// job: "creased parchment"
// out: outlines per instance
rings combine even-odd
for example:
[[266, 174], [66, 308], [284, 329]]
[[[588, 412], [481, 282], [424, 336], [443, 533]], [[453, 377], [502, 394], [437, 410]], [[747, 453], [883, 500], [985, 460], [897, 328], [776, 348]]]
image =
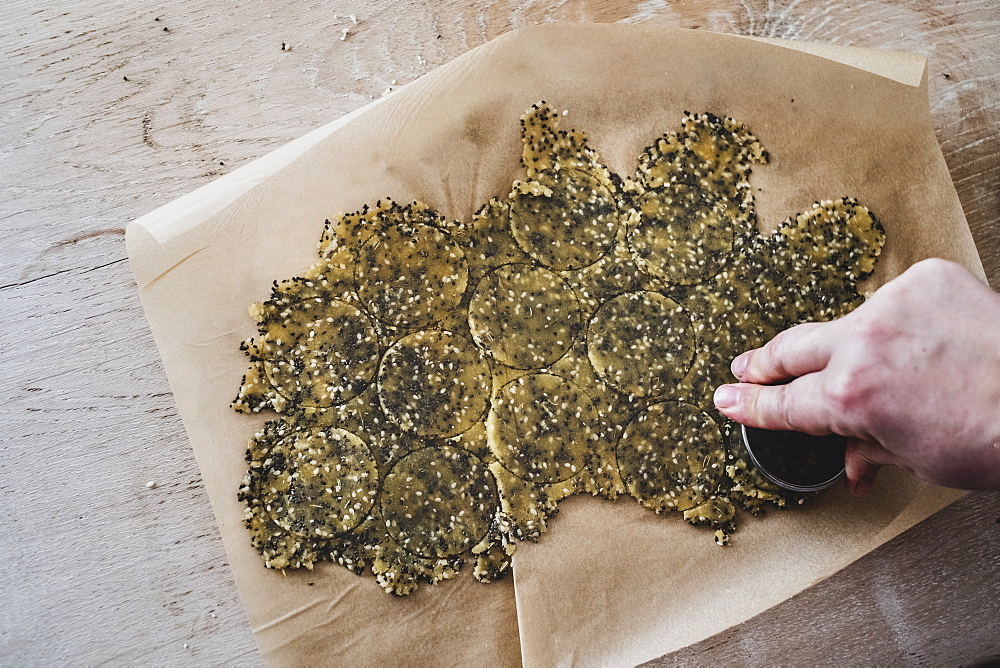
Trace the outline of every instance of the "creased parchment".
[[887, 244], [869, 287], [875, 287], [925, 256], [946, 257], [982, 275], [981, 265], [930, 123], [923, 58], [824, 45], [789, 44], [649, 26], [538, 26], [503, 36], [364, 108], [134, 222], [127, 231], [129, 253], [147, 315], [208, 491], [241, 595], [265, 659], [271, 664], [582, 664], [633, 663], [658, 656], [721, 631], [810, 586], [960, 496], [925, 484], [900, 471], [884, 472], [874, 496], [856, 501], [837, 488], [811, 504], [758, 519], [744, 517], [731, 547], [722, 548], [675, 516], [658, 517], [630, 500], [569, 499], [538, 544], [520, 544], [510, 579], [490, 585], [476, 583], [467, 568], [459, 577], [399, 600], [382, 592], [372, 580], [328, 564], [311, 571], [267, 571], [249, 542], [236, 496], [247, 440], [265, 418], [238, 415], [228, 408], [246, 366], [237, 344], [255, 331], [246, 307], [267, 296], [272, 279], [294, 275], [311, 263], [324, 220], [387, 196], [424, 201], [449, 217], [468, 221], [477, 206], [509, 191], [512, 180], [521, 177], [518, 117], [539, 99], [569, 111], [565, 124], [585, 131], [611, 170], [631, 174], [640, 150], [665, 131], [677, 130], [684, 109], [738, 118], [758, 136], [773, 159], [751, 177], [761, 227], [766, 232], [816, 199], [851, 195], [872, 209], [886, 227]]

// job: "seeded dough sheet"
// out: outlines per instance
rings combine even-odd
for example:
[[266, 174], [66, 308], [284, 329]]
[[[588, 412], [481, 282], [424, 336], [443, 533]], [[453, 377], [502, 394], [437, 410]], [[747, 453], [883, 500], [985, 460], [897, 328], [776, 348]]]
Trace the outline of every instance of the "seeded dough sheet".
[[887, 229], [886, 248], [868, 287], [874, 288], [922, 258], [939, 255], [984, 273], [930, 123], [923, 57], [819, 45], [760, 40], [643, 25], [537, 26], [505, 35], [360, 110], [322, 128], [136, 221], [128, 229], [127, 242], [141, 297], [213, 507], [240, 593], [264, 657], [269, 664], [630, 664], [657, 657], [741, 622], [828, 576], [960, 496], [958, 492], [932, 487], [898, 471], [884, 472], [874, 496], [856, 501], [838, 487], [806, 506], [753, 519], [744, 515], [730, 547], [719, 548], [708, 531], [685, 525], [677, 514], [659, 517], [626, 498], [613, 502], [581, 497], [568, 499], [538, 544], [519, 544], [511, 577], [489, 586], [475, 582], [469, 564], [458, 577], [399, 599], [383, 593], [371, 576], [359, 577], [336, 565], [323, 564], [314, 571], [267, 571], [249, 541], [236, 491], [245, 472], [245, 444], [266, 416], [246, 417], [228, 409], [247, 364], [238, 343], [256, 332], [246, 307], [268, 296], [272, 280], [297, 275], [313, 261], [324, 220], [387, 196], [425, 202], [449, 217], [468, 221], [479, 204], [506, 193], [521, 174], [518, 118], [539, 99], [569, 112], [562, 122], [585, 131], [607, 165], [622, 176], [633, 172], [639, 152], [666, 131], [677, 130], [684, 110], [731, 116], [748, 125], [772, 156], [750, 178], [763, 231], [819, 199], [850, 195], [872, 209]]

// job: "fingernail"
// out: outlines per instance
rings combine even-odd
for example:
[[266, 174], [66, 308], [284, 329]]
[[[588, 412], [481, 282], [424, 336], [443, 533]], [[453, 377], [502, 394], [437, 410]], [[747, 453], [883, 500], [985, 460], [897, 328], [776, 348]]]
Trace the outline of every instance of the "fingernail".
[[731, 364], [731, 371], [735, 377], [742, 379], [742, 377], [746, 370], [748, 365], [749, 353], [743, 353], [734, 359]]
[[732, 385], [722, 385], [715, 390], [714, 397], [714, 403], [719, 408], [730, 408], [736, 405], [740, 391]]

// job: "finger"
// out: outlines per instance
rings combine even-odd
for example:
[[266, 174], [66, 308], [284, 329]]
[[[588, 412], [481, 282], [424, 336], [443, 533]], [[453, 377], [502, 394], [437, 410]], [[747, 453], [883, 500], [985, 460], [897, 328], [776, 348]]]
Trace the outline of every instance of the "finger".
[[830, 405], [823, 398], [820, 374], [808, 374], [797, 378], [789, 384], [772, 386], [743, 383], [723, 385], [717, 389], [714, 397], [716, 406], [725, 416], [748, 426], [772, 430], [788, 430], [820, 435], [832, 433], [838, 423]]
[[782, 332], [761, 348], [749, 351], [736, 358], [731, 365], [732, 372], [740, 381], [748, 383], [769, 384], [801, 376], [822, 370], [830, 359], [838, 328], [835, 322], [807, 323], [798, 325]]
[[864, 497], [868, 495], [873, 487], [877, 478], [877, 474], [882, 467], [878, 465], [865, 464], [863, 467], [857, 469], [854, 476], [845, 477], [845, 483], [849, 492], [854, 496], [859, 497]]
[[845, 471], [847, 488], [853, 495], [861, 497], [866, 495], [871, 491], [879, 471], [883, 466], [896, 464], [896, 457], [876, 442], [864, 439], [852, 438], [848, 440], [845, 456]]

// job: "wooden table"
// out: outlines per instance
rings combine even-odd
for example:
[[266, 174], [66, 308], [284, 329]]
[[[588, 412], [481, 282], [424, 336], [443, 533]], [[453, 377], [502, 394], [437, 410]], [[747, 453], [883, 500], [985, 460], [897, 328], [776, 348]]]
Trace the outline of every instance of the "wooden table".
[[[7, 407], [0, 414], [0, 489], [4, 503], [0, 617], [0, 663], [258, 663], [260, 659], [233, 582], [203, 486], [137, 297], [122, 238], [127, 222], [413, 79], [511, 28], [549, 21], [650, 21], [674, 26], [920, 52], [930, 57], [930, 101], [935, 127], [993, 288], [1000, 287], [1000, 12], [995, 0], [889, 3], [806, 0], [674, 2], [466, 0], [293, 2], [37, 2], [0, 4], [0, 315], [0, 387]], [[738, 627], [663, 659], [664, 663], [874, 663], [972, 663], [1000, 654], [1000, 493], [974, 493], [816, 586]]]

